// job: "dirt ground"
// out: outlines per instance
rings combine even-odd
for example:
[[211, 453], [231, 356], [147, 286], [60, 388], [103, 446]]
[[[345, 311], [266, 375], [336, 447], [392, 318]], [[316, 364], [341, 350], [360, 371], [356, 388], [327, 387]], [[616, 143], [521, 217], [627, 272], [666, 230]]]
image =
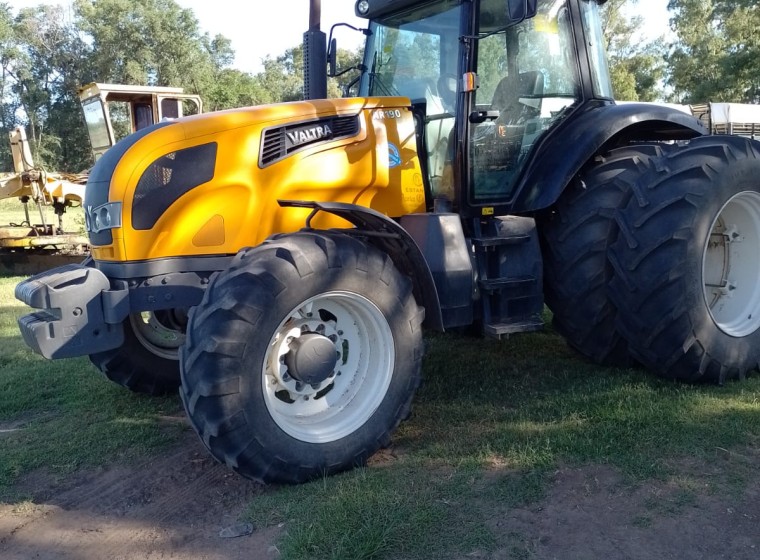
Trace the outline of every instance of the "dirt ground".
[[618, 473], [607, 467], [595, 466], [582, 469], [564, 469], [556, 472], [547, 498], [537, 505], [508, 511], [491, 521], [492, 529], [505, 537], [506, 546], [486, 557], [497, 559], [528, 558], [538, 560], [594, 559], [635, 560], [757, 560], [760, 556], [760, 481], [754, 482], [738, 496], [722, 493], [698, 476], [692, 479], [693, 487], [686, 491], [681, 484], [662, 482], [644, 484], [631, 489]]
[[[240, 512], [262, 491], [262, 487], [241, 478], [211, 460], [193, 433], [188, 433], [182, 443], [163, 455], [129, 468], [119, 466], [79, 473], [62, 481], [40, 471], [26, 478], [22, 484], [34, 497], [31, 503], [0, 506], [0, 557], [4, 560], [159, 560], [192, 560], [277, 559], [276, 539], [287, 527], [256, 528], [249, 534], [230, 539], [220, 534], [238, 529]], [[544, 500], [523, 508], [501, 508], [496, 504], [484, 504], [490, 526], [501, 546], [490, 553], [474, 551], [463, 558], [562, 560], [571, 559], [656, 559], [755, 560], [760, 557], [760, 479], [743, 486], [736, 492], [725, 491], [726, 485], [711, 486], [732, 461], [740, 460], [756, 473], [760, 453], [749, 451], [750, 455], [719, 454], [712, 465], [679, 465], [684, 474], [678, 483], [662, 481], [631, 487], [611, 468], [596, 466], [579, 469], [564, 468], [555, 472]]]
[[61, 482], [39, 471], [21, 482], [33, 497], [32, 503], [17, 505], [0, 505], [0, 559], [5, 560], [118, 560], [157, 559], [189, 560], [265, 559], [278, 557], [278, 552], [274, 545], [279, 529], [254, 530], [250, 535], [233, 538], [220, 537], [221, 531], [234, 529], [245, 506], [262, 490], [261, 486], [246, 480], [213, 461], [193, 433], [188, 432], [181, 443], [169, 452], [129, 468], [118, 466], [80, 473], [70, 479]]

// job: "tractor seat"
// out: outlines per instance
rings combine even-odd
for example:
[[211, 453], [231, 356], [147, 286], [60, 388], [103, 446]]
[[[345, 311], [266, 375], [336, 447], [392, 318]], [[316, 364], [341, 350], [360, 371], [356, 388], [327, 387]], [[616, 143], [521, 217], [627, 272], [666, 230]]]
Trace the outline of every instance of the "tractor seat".
[[542, 71], [528, 71], [520, 74], [516, 77], [508, 76], [502, 79], [495, 89], [490, 109], [500, 111], [499, 123], [508, 124], [516, 124], [536, 116], [540, 113], [540, 101], [536, 99], [536, 106], [523, 102], [528, 98], [535, 98], [543, 96], [544, 86], [544, 77]]

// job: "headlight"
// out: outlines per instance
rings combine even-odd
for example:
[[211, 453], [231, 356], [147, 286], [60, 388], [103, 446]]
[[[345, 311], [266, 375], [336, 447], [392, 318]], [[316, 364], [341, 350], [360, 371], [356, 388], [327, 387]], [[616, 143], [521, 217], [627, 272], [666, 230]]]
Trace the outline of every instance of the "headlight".
[[98, 233], [102, 231], [118, 228], [122, 226], [122, 206], [121, 202], [110, 202], [93, 208], [87, 205], [85, 209], [85, 227], [88, 232], [93, 233]]

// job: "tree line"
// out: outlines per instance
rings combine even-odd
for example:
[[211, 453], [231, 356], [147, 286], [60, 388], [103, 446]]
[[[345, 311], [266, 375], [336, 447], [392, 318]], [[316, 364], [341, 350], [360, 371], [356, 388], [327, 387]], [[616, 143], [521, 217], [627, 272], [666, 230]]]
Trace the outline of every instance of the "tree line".
[[[26, 127], [36, 161], [53, 170], [80, 171], [92, 164], [76, 90], [89, 82], [176, 86], [202, 96], [207, 111], [301, 99], [303, 57], [302, 46], [295, 46], [279, 56], [264, 58], [262, 71], [253, 75], [233, 68], [234, 53], [230, 40], [222, 35], [211, 36], [202, 32], [194, 13], [171, 0], [74, 0], [70, 14], [57, 5], [42, 5], [15, 12], [8, 3], [0, 2], [0, 134], [6, 139], [8, 131], [21, 124]], [[617, 99], [650, 101], [661, 100], [685, 103], [709, 101], [759, 102], [760, 90], [760, 36], [753, 31], [760, 26], [760, 7], [752, 0], [668, 0], [671, 33], [643, 43], [636, 34], [645, 21], [639, 14], [646, 3], [635, 0], [609, 0], [603, 7], [604, 34], [608, 43], [613, 84]], [[10, 146], [0, 138], [0, 171], [11, 171]], [[340, 68], [358, 64], [359, 52], [338, 51]], [[341, 86], [356, 76], [350, 72], [339, 82], [331, 79], [329, 95], [339, 96]]]

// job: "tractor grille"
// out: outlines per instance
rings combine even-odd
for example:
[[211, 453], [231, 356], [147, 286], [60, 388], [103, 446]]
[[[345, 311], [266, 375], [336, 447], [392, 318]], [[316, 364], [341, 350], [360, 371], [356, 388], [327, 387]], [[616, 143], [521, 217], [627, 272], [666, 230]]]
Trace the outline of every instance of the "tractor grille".
[[359, 116], [336, 117], [281, 127], [271, 128], [264, 131], [258, 167], [263, 168], [285, 158], [294, 153], [317, 144], [355, 136], [359, 131]]

